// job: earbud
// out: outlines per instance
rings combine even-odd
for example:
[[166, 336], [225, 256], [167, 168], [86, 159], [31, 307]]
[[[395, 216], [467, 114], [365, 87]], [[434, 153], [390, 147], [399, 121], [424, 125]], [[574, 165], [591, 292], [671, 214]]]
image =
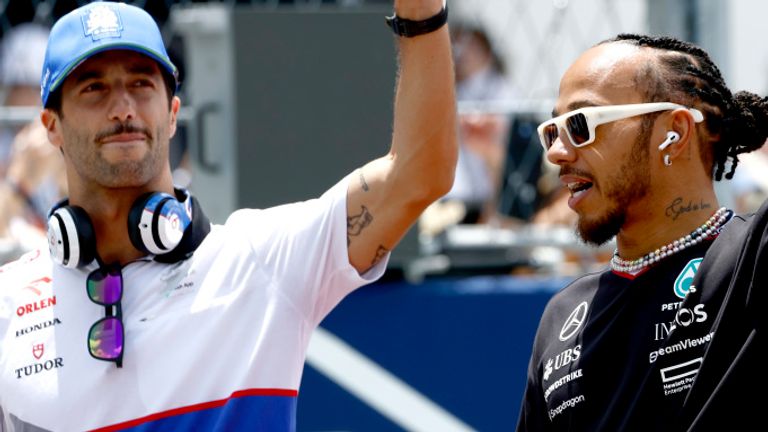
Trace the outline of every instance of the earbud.
[[668, 133], [667, 131], [667, 136], [666, 140], [659, 145], [658, 149], [661, 151], [663, 150], [671, 144], [678, 141], [680, 139], [680, 135], [677, 132], [673, 131], [669, 131]]

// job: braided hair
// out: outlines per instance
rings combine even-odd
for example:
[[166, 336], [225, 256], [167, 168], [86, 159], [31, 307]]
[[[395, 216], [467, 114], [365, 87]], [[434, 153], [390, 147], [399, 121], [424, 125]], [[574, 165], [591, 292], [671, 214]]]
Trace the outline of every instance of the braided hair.
[[704, 115], [711, 151], [701, 151], [704, 166], [712, 166], [715, 180], [721, 180], [730, 157], [730, 169], [725, 175], [725, 179], [731, 179], [738, 164], [738, 155], [760, 149], [768, 136], [768, 99], [743, 90], [733, 95], [728, 88], [718, 68], [704, 50], [690, 43], [666, 36], [652, 36], [632, 34], [621, 34], [615, 37], [599, 44], [621, 42], [662, 51], [656, 57], [657, 67], [652, 75], [646, 70], [644, 80], [653, 75], [652, 82], [644, 81], [646, 86], [651, 85], [646, 91], [651, 101], [670, 100], [699, 109]]

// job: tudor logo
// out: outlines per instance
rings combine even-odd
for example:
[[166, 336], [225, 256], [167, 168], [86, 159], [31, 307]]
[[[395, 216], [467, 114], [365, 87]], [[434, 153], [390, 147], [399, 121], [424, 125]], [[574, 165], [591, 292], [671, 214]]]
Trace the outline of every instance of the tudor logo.
[[586, 301], [578, 305], [571, 313], [566, 320], [560, 332], [559, 337], [560, 341], [565, 341], [567, 340], [579, 331], [586, 318], [588, 307], [588, 305]]
[[34, 344], [32, 347], [32, 352], [34, 357], [38, 360], [43, 356], [44, 352], [44, 344]]

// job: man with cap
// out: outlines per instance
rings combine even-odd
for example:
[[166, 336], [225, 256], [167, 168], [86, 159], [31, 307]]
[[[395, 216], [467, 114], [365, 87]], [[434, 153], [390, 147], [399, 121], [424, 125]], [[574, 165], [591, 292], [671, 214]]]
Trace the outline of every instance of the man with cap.
[[199, 203], [187, 192], [173, 187], [168, 159], [168, 141], [175, 131], [180, 101], [175, 95], [177, 70], [168, 58], [153, 18], [137, 7], [114, 3], [90, 3], [61, 18], [51, 30], [41, 84], [43, 106], [41, 118], [51, 142], [63, 153], [70, 198], [53, 208], [48, 223], [49, 250], [33, 251], [0, 270], [0, 430], [289, 430], [295, 429], [296, 398], [309, 337], [322, 318], [350, 291], [381, 276], [389, 253], [424, 208], [450, 188], [457, 154], [452, 69], [445, 7], [442, 0], [397, 0], [390, 25], [399, 38], [400, 66], [391, 152], [355, 170], [317, 199], [263, 210], [239, 209], [222, 225], [210, 225]]

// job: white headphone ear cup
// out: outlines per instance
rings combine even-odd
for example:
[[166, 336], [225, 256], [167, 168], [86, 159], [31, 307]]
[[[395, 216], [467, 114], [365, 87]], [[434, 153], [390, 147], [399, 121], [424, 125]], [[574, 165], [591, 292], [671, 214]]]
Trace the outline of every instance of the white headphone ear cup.
[[186, 229], [190, 222], [190, 218], [187, 214], [185, 206], [174, 197], [168, 194], [155, 192], [146, 194], [137, 199], [129, 213], [128, 223], [129, 237], [136, 248], [145, 252], [157, 255], [161, 255], [171, 252], [180, 242]]
[[49, 218], [47, 235], [51, 257], [57, 263], [65, 267], [74, 269], [89, 264], [95, 257], [95, 236], [92, 223], [86, 212], [80, 207], [63, 206], [55, 210]]

